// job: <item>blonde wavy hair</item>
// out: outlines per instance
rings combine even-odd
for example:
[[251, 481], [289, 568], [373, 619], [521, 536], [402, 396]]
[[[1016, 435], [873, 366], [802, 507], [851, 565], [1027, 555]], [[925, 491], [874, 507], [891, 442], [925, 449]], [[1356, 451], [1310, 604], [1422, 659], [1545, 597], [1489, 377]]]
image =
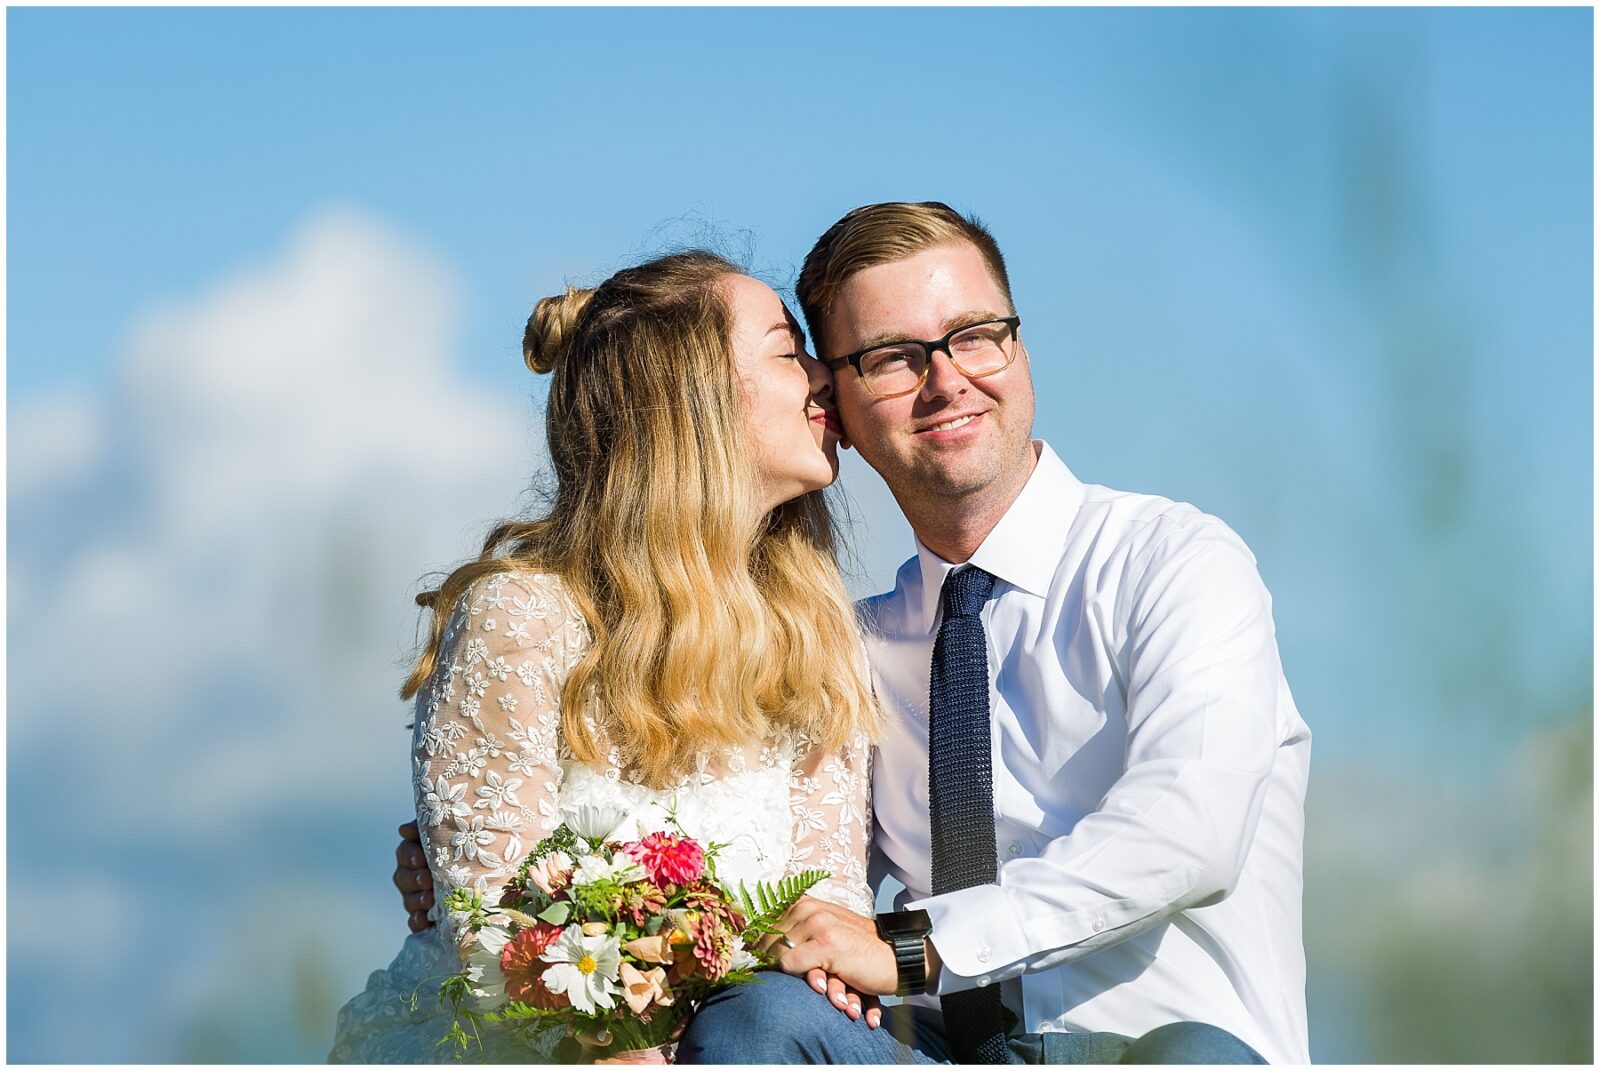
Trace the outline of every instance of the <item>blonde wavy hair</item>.
[[[546, 420], [556, 492], [544, 518], [501, 522], [488, 533], [478, 558], [453, 570], [437, 590], [417, 596], [432, 612], [430, 635], [400, 694], [410, 699], [436, 672], [449, 612], [475, 580], [516, 567], [559, 576], [587, 624], [591, 642], [561, 688], [561, 728], [576, 759], [596, 766], [604, 760], [603, 739], [622, 748], [626, 763], [653, 785], [665, 785], [693, 768], [697, 753], [756, 742], [777, 728], [802, 731], [827, 750], [840, 749], [855, 731], [876, 732], [878, 722], [852, 606], [839, 572], [832, 520], [820, 490], [761, 514], [731, 342], [732, 318], [716, 284], [741, 269], [715, 254], [690, 250], [620, 271], [593, 291], [575, 290], [539, 301], [524, 332], [524, 360], [535, 373], [552, 373]], [[582, 714], [592, 708], [600, 731], [592, 733]]]

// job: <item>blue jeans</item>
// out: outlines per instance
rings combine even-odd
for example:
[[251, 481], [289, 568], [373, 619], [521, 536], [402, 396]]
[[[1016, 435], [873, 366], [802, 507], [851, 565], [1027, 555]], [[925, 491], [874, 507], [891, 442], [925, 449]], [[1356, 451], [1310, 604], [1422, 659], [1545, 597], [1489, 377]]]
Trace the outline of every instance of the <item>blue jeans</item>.
[[[885, 1008], [881, 1028], [873, 1030], [862, 1021], [851, 1021], [801, 979], [776, 972], [762, 972], [755, 983], [733, 987], [710, 997], [692, 1019], [677, 1049], [676, 1062], [707, 1064], [933, 1064], [954, 1062], [938, 1011], [907, 1005]], [[1265, 1062], [1258, 1054], [1228, 1032], [1203, 1023], [1181, 1022], [1162, 1026], [1138, 1038], [1105, 1032], [1030, 1034], [1010, 1039], [1015, 1063], [1223, 1064]]]

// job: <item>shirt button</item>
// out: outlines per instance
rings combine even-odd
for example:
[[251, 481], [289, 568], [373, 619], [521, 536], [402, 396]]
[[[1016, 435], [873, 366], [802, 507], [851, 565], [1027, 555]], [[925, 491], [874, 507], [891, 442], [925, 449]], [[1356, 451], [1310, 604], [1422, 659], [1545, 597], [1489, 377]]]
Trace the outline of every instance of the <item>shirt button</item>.
[[1014, 857], [1022, 855], [1023, 847], [1020, 841], [1012, 841], [1007, 848], [1008, 854]]
[[990, 985], [992, 979], [987, 974], [979, 978], [977, 982], [977, 987], [986, 987]]
[[1103, 915], [1097, 913], [1094, 917], [1092, 927], [1095, 932], [1101, 932], [1105, 929], [1106, 925], [1105, 919]]
[[1050, 1021], [1042, 1021], [1036, 1025], [1036, 1033], [1047, 1033], [1054, 1032], [1056, 1028], [1054, 1023]]
[[976, 957], [979, 962], [986, 963], [989, 961], [992, 955], [992, 951], [989, 946], [984, 945], [977, 948]]

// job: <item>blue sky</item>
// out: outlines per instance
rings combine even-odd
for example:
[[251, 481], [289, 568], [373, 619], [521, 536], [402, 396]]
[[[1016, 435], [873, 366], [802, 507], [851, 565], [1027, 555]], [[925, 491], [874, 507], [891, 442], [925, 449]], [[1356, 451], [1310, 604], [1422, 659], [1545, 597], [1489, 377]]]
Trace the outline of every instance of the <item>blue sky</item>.
[[[732, 237], [780, 282], [840, 209], [873, 199], [937, 197], [981, 213], [1007, 241], [1032, 346], [1046, 355], [1042, 428], [1087, 479], [1190, 498], [1241, 526], [1255, 545], [1298, 518], [1326, 533], [1349, 517], [1286, 512], [1260, 493], [1263, 478], [1295, 482], [1332, 468], [1376, 497], [1368, 523], [1381, 523], [1388, 448], [1371, 393], [1384, 387], [1369, 320], [1382, 301], [1427, 305], [1484, 353], [1444, 405], [1457, 407], [1478, 483], [1509, 499], [1510, 522], [1572, 557], [1587, 546], [1588, 437], [1589, 145], [1588, 53], [1582, 11], [1210, 11], [84, 10], [12, 11], [10, 386], [14, 398], [105, 382], [130, 322], [239, 265], [266, 256], [308, 211], [346, 205], [391, 222], [434, 251], [459, 279], [462, 314], [452, 356], [468, 376], [520, 388], [516, 329], [528, 301], [571, 278], [592, 279], [661, 238], [694, 237], [702, 220]], [[1387, 223], [1366, 203], [1381, 175], [1362, 173], [1387, 140], [1405, 153]], [[1235, 478], [1268, 445], [1304, 465]], [[1588, 601], [1575, 600], [1558, 621], [1570, 633]], [[1382, 279], [1372, 270], [1386, 233], [1393, 241]], [[1143, 384], [1143, 403], [1127, 404], [1127, 383]], [[1540, 414], [1511, 434], [1510, 413]]]
[[[849, 207], [876, 200], [937, 198], [981, 214], [1005, 247], [1041, 393], [1037, 428], [1084, 480], [1190, 500], [1229, 521], [1253, 547], [1272, 592], [1289, 682], [1314, 733], [1328, 844], [1428, 838], [1451, 865], [1481, 863], [1445, 799], [1479, 807], [1549, 733], [1589, 720], [1592, 655], [1592, 16], [1588, 10], [84, 9], [8, 10], [9, 817], [12, 934], [19, 884], [56, 873], [57, 836], [27, 818], [40, 797], [84, 835], [63, 878], [81, 890], [114, 863], [148, 883], [169, 875], [133, 819], [202, 798], [215, 823], [150, 818], [215, 895], [338, 888], [323, 929], [299, 919], [289, 943], [325, 949], [334, 1005], [396, 943], [381, 882], [390, 828], [408, 806], [395, 666], [413, 635], [405, 585], [468, 552], [487, 520], [516, 508], [537, 457], [537, 384], [520, 367], [520, 326], [535, 298], [680, 241], [717, 238], [783, 286], [816, 235]], [[72, 1036], [56, 997], [16, 986], [19, 970], [52, 976], [52, 949], [12, 940], [10, 1042], [15, 1059], [314, 1057], [327, 1010], [249, 1026], [217, 995], [228, 955], [110, 935], [107, 964], [153, 981], [95, 1040]], [[853, 463], [843, 481], [861, 519], [859, 591], [880, 589], [910, 548], [882, 484]], [[1313, 962], [1314, 1055], [1368, 1059], [1359, 1018], [1335, 997], [1361, 969]], [[1346, 794], [1358, 776], [1392, 788], [1411, 827]], [[169, 926], [172, 903], [141, 891], [118, 918]], [[89, 755], [73, 794], [56, 790], [50, 756]], [[93, 634], [92, 654], [56, 641]]]

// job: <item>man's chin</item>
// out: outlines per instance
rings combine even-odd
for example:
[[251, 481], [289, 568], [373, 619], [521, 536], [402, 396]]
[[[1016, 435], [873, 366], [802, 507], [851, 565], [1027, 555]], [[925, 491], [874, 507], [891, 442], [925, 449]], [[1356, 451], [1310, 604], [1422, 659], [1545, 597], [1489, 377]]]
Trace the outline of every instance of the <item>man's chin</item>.
[[924, 495], [947, 500], [957, 500], [981, 493], [993, 483], [996, 475], [992, 468], [974, 464], [957, 466], [926, 466], [918, 469], [915, 481], [918, 488]]

